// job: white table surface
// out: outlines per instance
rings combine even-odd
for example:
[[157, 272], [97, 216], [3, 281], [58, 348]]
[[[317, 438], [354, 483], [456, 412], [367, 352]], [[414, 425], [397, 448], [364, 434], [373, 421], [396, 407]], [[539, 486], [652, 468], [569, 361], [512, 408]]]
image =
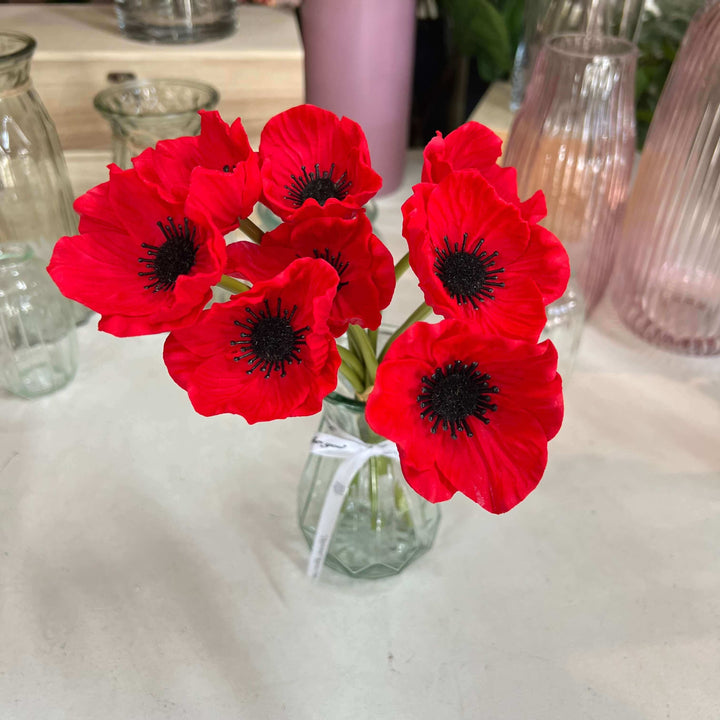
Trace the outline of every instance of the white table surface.
[[[316, 585], [303, 576], [308, 551], [296, 523], [296, 488], [317, 416], [250, 427], [235, 415], [205, 419], [194, 413], [185, 393], [170, 381], [161, 359], [162, 336], [120, 340], [96, 331], [94, 321], [79, 330], [81, 363], [75, 382], [53, 396], [31, 401], [0, 395], [0, 719], [5, 720], [156, 720], [163, 719], [424, 720], [616, 720], [715, 719], [720, 717], [720, 359], [688, 359], [650, 348], [624, 330], [605, 301], [586, 329], [575, 372], [566, 387], [566, 424], [551, 445], [548, 469], [538, 489], [510, 514], [494, 517], [460, 496], [445, 504], [435, 548], [396, 578], [358, 582], [327, 570]], [[399, 257], [401, 191], [379, 202], [382, 237]], [[88, 157], [70, 161], [77, 191], [103, 178], [102, 165]], [[409, 277], [400, 286], [401, 311], [413, 308], [420, 298]], [[410, 168], [417, 180], [418, 155], [412, 154]]]

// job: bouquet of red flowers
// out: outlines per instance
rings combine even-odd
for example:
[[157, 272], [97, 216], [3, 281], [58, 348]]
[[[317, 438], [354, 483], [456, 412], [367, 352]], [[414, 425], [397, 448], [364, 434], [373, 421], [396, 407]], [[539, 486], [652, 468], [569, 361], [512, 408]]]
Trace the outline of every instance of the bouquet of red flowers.
[[[560, 429], [563, 407], [556, 351], [549, 341], [537, 343], [546, 320], [545, 306], [562, 295], [569, 277], [568, 257], [558, 239], [537, 223], [546, 215], [542, 192], [523, 202], [518, 198], [515, 170], [498, 166], [502, 141], [485, 127], [471, 121], [444, 138], [439, 135], [425, 147], [422, 179], [403, 206], [403, 232], [409, 252], [396, 262], [374, 233], [363, 206], [381, 189], [381, 177], [372, 169], [365, 137], [358, 123], [306, 104], [274, 116], [263, 129], [258, 153], [253, 151], [239, 119], [228, 126], [215, 111], [203, 113], [200, 136], [165, 140], [134, 159], [132, 169], [109, 168], [109, 180], [81, 196], [74, 205], [80, 216], [79, 235], [58, 240], [48, 270], [64, 294], [101, 314], [99, 329], [120, 336], [170, 332], [163, 348], [166, 368], [200, 414], [237, 413], [251, 423], [319, 412], [324, 397], [336, 388], [339, 371], [366, 405], [366, 421], [374, 431], [396, 443], [404, 475], [412, 488], [432, 503], [447, 500], [458, 490], [493, 513], [503, 513], [522, 500], [539, 482], [547, 463], [547, 443]], [[400, 275], [410, 267], [415, 273], [425, 300], [381, 347], [376, 333]], [[259, 201], [283, 220], [275, 230], [264, 232], [248, 219]], [[214, 284], [231, 292], [230, 300], [210, 304]], [[249, 239], [227, 243], [225, 235], [239, 228]], [[434, 323], [421, 322], [433, 311], [444, 319]]]

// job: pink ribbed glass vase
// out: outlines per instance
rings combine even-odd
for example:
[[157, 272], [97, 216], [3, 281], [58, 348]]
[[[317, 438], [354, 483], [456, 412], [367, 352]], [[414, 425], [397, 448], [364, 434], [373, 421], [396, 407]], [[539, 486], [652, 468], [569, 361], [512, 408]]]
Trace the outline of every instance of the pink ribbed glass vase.
[[624, 249], [622, 259], [618, 264], [612, 294], [621, 317], [632, 330], [652, 343], [687, 354], [702, 355], [720, 353], [720, 0], [710, 0], [691, 23], [657, 106], [619, 237]]
[[541, 51], [530, 82], [525, 100], [514, 120], [504, 159], [505, 165], [517, 167], [519, 195], [527, 198], [539, 187], [545, 192], [549, 213], [544, 224], [560, 238], [569, 254], [572, 273], [586, 300], [587, 312], [591, 311], [604, 292], [612, 266], [614, 228], [626, 199], [634, 159], [635, 145], [634, 85], [637, 50], [629, 41], [604, 36], [558, 35], [548, 40]]

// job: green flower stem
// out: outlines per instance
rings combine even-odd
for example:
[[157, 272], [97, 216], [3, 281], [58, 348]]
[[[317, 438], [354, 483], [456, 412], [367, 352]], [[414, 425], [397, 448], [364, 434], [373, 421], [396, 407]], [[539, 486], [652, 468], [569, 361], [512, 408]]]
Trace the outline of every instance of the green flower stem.
[[423, 319], [431, 313], [431, 308], [423, 302], [389, 338], [386, 342], [379, 356], [378, 361], [381, 362], [394, 340], [398, 337], [414, 323]]
[[260, 244], [264, 233], [262, 229], [258, 227], [255, 223], [248, 218], [243, 219], [239, 219], [239, 229], [251, 240], [256, 243]]
[[359, 350], [365, 367], [365, 376], [366, 386], [371, 386], [374, 382], [378, 365], [378, 361], [369, 339], [364, 330], [358, 326], [350, 324], [348, 328], [348, 336], [352, 338]]
[[374, 354], [377, 354], [377, 344], [378, 330], [368, 330], [367, 335], [371, 345]]
[[360, 359], [350, 350], [340, 345], [336, 345], [337, 349], [341, 357], [343, 363], [355, 373], [359, 378], [364, 376], [364, 367]]
[[370, 507], [370, 518], [371, 528], [374, 532], [378, 530], [379, 503], [378, 482], [381, 472], [379, 461], [386, 459], [375, 456], [369, 459], [369, 482], [368, 487]]
[[348, 365], [342, 361], [339, 370], [351, 384], [357, 393], [361, 393], [364, 389], [364, 383], [360, 376]]
[[395, 274], [396, 282], [406, 272], [409, 267], [409, 253], [407, 253], [395, 264]]
[[243, 293], [251, 288], [244, 283], [234, 278], [227, 275], [223, 275], [217, 285], [222, 288], [233, 294]]

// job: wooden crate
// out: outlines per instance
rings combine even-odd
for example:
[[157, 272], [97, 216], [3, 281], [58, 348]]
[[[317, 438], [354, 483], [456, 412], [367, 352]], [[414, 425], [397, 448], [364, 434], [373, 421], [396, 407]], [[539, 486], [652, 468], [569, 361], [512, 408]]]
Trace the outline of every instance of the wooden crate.
[[110, 147], [109, 125], [93, 108], [93, 96], [108, 85], [108, 73], [129, 72], [140, 78], [176, 77], [199, 80], [215, 86], [221, 95], [219, 110], [228, 122], [240, 116], [255, 148], [263, 125], [271, 116], [304, 100], [304, 56], [295, 14], [291, 11], [244, 4], [238, 8], [238, 26], [234, 35], [222, 40], [186, 45], [154, 45], [128, 40], [118, 30], [113, 7], [92, 5], [37, 5], [12, 4], [0, 6], [0, 29], [26, 32], [39, 42], [32, 67], [33, 81], [57, 127], [64, 149], [104, 150]]

